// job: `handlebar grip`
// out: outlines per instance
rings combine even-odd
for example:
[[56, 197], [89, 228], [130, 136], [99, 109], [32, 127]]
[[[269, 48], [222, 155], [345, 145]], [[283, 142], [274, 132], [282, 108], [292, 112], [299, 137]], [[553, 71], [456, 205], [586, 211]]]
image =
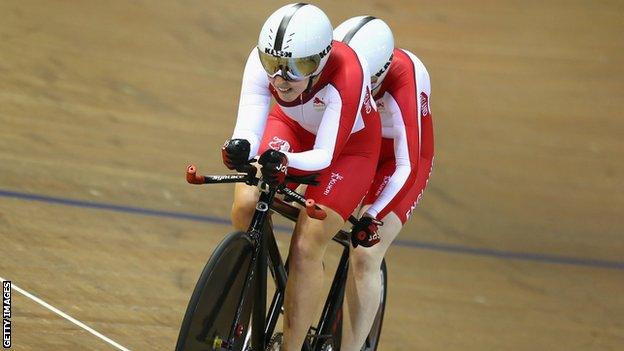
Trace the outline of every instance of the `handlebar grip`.
[[200, 175], [197, 174], [197, 170], [196, 166], [191, 164], [187, 166], [186, 175], [186, 179], [188, 183], [193, 184], [204, 184], [205, 180], [204, 176]]
[[312, 199], [307, 199], [305, 203], [306, 208], [306, 212], [309, 217], [320, 220], [324, 220], [327, 216], [327, 214], [324, 210], [317, 206], [316, 205], [315, 201]]

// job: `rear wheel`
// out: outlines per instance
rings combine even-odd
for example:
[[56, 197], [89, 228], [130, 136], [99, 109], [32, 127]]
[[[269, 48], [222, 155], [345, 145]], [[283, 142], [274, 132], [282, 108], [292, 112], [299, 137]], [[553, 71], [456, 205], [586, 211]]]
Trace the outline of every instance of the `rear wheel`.
[[[222, 348], [230, 350], [243, 350], [251, 315], [251, 310], [253, 303], [253, 282], [248, 278], [252, 268], [253, 246], [246, 233], [237, 232], [229, 235], [219, 244], [204, 268], [192, 294], [181, 327], [175, 351], [216, 351]], [[238, 310], [240, 300], [242, 304]]]
[[[361, 351], [376, 351], [380, 340], [386, 301], [387, 291], [387, 269], [385, 261], [383, 259], [380, 269], [382, 287], [379, 306], [373, 324], [364, 344], [361, 349]], [[322, 351], [326, 351], [339, 350], [342, 331], [342, 308], [339, 308], [337, 319], [332, 323], [334, 324], [331, 330], [331, 337], [319, 345], [315, 350]], [[339, 296], [344, 296], [344, 285], [343, 290], [339, 294]], [[341, 305], [344, 301], [343, 299], [340, 303]]]

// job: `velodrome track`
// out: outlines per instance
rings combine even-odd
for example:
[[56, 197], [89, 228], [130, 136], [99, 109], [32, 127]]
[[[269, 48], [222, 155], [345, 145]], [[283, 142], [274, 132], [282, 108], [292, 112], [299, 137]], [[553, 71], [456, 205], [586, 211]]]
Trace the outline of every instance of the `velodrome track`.
[[[13, 350], [172, 350], [192, 286], [211, 251], [227, 231], [231, 191], [229, 186], [192, 187], [184, 182], [184, 165], [193, 161], [205, 173], [224, 173], [218, 150], [233, 128], [242, 68], [264, 19], [283, 2], [137, 1], [2, 1], [0, 6], [0, 277], [13, 281]], [[419, 1], [317, 2], [336, 24], [353, 15], [375, 14], [391, 24], [398, 44], [420, 56], [432, 76], [432, 106], [436, 135], [436, 166], [423, 201], [388, 256], [390, 280], [388, 307], [380, 350], [618, 350], [624, 348], [624, 151], [622, 110], [624, 85], [624, 6], [619, 1], [476, 1], [471, 2]], [[289, 224], [279, 222], [278, 241], [287, 246]], [[84, 324], [80, 326], [50, 311], [51, 305]], [[45, 307], [25, 295], [29, 293], [49, 304]], [[109, 342], [85, 330], [87, 326], [102, 334]]]

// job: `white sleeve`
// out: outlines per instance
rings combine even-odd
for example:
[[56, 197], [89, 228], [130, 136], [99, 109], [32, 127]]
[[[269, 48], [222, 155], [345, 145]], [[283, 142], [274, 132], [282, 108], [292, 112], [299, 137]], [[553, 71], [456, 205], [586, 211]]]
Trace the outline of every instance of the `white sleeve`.
[[401, 111], [395, 99], [391, 95], [387, 94], [384, 98], [385, 105], [387, 109], [391, 114], [393, 123], [394, 135], [394, 149], [396, 165], [395, 170], [382, 192], [376, 200], [367, 211], [371, 215], [375, 217], [398, 195], [408, 179], [411, 171], [410, 155], [407, 142], [407, 136]]
[[244, 71], [240, 98], [236, 124], [232, 137], [249, 140], [251, 146], [250, 157], [252, 158], [256, 156], [260, 145], [266, 123], [270, 105], [271, 97], [268, 78], [261, 64], [256, 48], [254, 47], [249, 56]]
[[[421, 154], [422, 140], [421, 115], [422, 117], [421, 94], [423, 92], [430, 97], [430, 80], [428, 72], [422, 62], [410, 52], [403, 50], [410, 58], [414, 64], [415, 72], [416, 91], [400, 90], [395, 97], [388, 93], [383, 98], [391, 114], [394, 131], [394, 148], [396, 167], [388, 183], [378, 198], [368, 211], [371, 215], [376, 216], [380, 213], [385, 211], [390, 202], [402, 196], [401, 190], [412, 185], [416, 180], [416, 173]], [[410, 142], [413, 137], [418, 139], [417, 146]], [[409, 108], [407, 102], [416, 102], [416, 106]], [[402, 114], [399, 104], [404, 108], [405, 115]]]
[[[312, 150], [296, 153], [285, 153], [288, 158], [289, 166], [304, 171], [317, 171], [326, 168], [331, 164], [336, 146], [339, 142], [339, 132], [341, 120], [342, 100], [339, 93], [332, 85], [328, 85], [326, 96], [326, 109], [321, 120], [316, 137], [314, 146]], [[354, 127], [351, 125], [344, 127], [349, 131]]]

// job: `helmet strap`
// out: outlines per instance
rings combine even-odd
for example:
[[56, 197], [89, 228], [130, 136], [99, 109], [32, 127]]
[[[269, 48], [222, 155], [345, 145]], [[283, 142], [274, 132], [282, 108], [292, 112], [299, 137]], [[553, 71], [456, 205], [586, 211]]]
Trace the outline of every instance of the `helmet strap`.
[[313, 76], [310, 76], [306, 89], [305, 88], [304, 93], [309, 93], [311, 91], [314, 84], [314, 82], [313, 81], [319, 76], [317, 75]]

